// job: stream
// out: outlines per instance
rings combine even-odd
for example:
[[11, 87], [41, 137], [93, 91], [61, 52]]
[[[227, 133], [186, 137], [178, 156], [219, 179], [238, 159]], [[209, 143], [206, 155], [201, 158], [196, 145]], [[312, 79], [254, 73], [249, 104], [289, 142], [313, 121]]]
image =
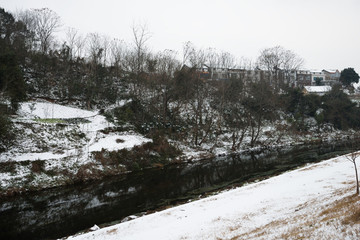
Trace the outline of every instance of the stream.
[[[263, 150], [257, 153], [249, 153], [220, 156], [212, 159], [183, 164], [169, 165], [162, 168], [147, 169], [139, 172], [135, 172], [94, 182], [45, 190], [37, 192], [23, 194], [10, 198], [0, 200], [0, 239], [52, 239], [64, 237], [89, 228], [95, 224], [99, 225], [119, 221], [127, 216], [157, 209], [170, 205], [182, 203], [210, 192], [224, 189], [228, 187], [237, 186], [256, 179], [272, 176], [311, 162], [316, 162], [346, 153], [352, 150], [343, 143], [337, 143], [307, 146], [305, 145], [274, 150]], [[356, 149], [360, 148], [360, 143], [357, 143]]]

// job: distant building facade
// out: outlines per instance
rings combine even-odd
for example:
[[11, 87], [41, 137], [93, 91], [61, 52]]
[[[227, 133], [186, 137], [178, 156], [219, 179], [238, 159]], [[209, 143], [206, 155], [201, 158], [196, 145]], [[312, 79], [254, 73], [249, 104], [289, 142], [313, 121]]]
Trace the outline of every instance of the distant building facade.
[[275, 74], [269, 71], [257, 69], [251, 70], [242, 69], [224, 68], [210, 67], [206, 65], [202, 67], [197, 69], [199, 75], [202, 80], [222, 80], [237, 79], [241, 79], [245, 82], [256, 82], [262, 80], [260, 79], [268, 80], [270, 84], [272, 84], [280, 79], [286, 84], [290, 87], [299, 87], [301, 88], [305, 86], [331, 86], [339, 82], [340, 76], [340, 72], [337, 70], [294, 70], [287, 72], [279, 69], [277, 73]]
[[325, 76], [325, 81], [324, 79], [325, 85], [329, 85], [331, 86], [339, 82], [340, 77], [340, 73], [339, 70], [332, 70], [324, 69], [323, 72]]
[[298, 87], [302, 87], [312, 85], [312, 76], [310, 71], [306, 70], [298, 70], [300, 71], [296, 71], [296, 80], [295, 80], [297, 88]]

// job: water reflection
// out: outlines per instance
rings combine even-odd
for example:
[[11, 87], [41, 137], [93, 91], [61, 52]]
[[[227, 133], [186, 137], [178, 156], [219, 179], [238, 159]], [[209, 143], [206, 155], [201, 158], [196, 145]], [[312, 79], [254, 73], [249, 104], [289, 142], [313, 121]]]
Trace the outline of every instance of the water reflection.
[[62, 237], [90, 227], [96, 224], [100, 224], [121, 219], [129, 215], [173, 203], [180, 199], [184, 200], [195, 197], [204, 192], [221, 188], [236, 183], [241, 183], [251, 178], [272, 175], [308, 162], [318, 161], [348, 151], [344, 144], [339, 143], [330, 145], [312, 146], [307, 146], [270, 151], [263, 151], [259, 153], [251, 153], [239, 155], [232, 155], [194, 163], [169, 166], [159, 169], [151, 169], [89, 184], [47, 190], [38, 193], [28, 194], [0, 202], [0, 224], [2, 228], [0, 235], [0, 239], [37, 239]]

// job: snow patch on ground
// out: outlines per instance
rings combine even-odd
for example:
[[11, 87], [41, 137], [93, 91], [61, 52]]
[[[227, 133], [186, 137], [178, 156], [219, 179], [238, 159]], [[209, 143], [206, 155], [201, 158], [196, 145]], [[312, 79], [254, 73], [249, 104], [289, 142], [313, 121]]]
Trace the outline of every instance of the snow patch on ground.
[[15, 161], [29, 161], [42, 160], [59, 159], [63, 158], [67, 156], [67, 154], [56, 154], [49, 152], [45, 152], [41, 153], [32, 153], [18, 154], [14, 154], [12, 157], [12, 159], [7, 159], [9, 158], [5, 155], [0, 155], [0, 161], [4, 162], [8, 160]]
[[61, 105], [48, 102], [38, 102], [32, 101], [28, 102], [22, 103], [18, 111], [18, 116], [26, 118], [42, 118], [46, 119], [51, 118], [60, 118], [64, 119], [71, 118], [85, 118], [93, 116], [99, 113], [95, 111], [90, 111]]
[[110, 151], [113, 151], [121, 149], [130, 149], [134, 147], [134, 146], [141, 145], [144, 143], [151, 141], [151, 140], [142, 136], [138, 135], [115, 135], [99, 139], [98, 142], [97, 142], [90, 146], [89, 151], [91, 152], [96, 151], [100, 151], [103, 149]]

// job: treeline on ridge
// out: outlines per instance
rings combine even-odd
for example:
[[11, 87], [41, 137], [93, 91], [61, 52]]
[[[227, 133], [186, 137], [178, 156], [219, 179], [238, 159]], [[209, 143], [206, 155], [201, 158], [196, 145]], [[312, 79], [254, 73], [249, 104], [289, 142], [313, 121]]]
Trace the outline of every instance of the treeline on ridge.
[[[245, 136], [250, 137], [250, 146], [255, 146], [263, 127], [267, 125], [275, 125], [278, 131], [306, 132], [316, 124], [320, 130], [329, 125], [338, 129], [360, 128], [359, 107], [341, 90], [341, 86], [337, 85], [325, 96], [305, 95], [299, 88], [290, 88], [286, 81], [286, 76], [276, 72], [271, 81], [265, 76], [255, 79], [239, 77], [221, 81], [204, 81], [197, 70], [205, 64], [228, 68], [236, 66], [236, 59], [229, 53], [217, 51], [213, 49], [197, 49], [189, 42], [185, 43], [181, 61], [175, 51], [167, 50], [155, 53], [149, 50], [147, 43], [150, 36], [144, 25], [132, 26], [134, 41], [130, 44], [93, 33], [83, 36], [73, 29], [68, 30], [66, 40], [59, 44], [54, 34], [61, 25], [59, 17], [50, 9], [37, 9], [20, 12], [16, 17], [0, 8], [0, 97], [11, 102], [10, 109], [2, 105], [0, 121], [0, 136], [2, 149], [11, 142], [11, 123], [5, 115], [16, 111], [19, 102], [33, 98], [45, 98], [61, 103], [77, 104], [84, 108], [104, 108], [126, 98], [128, 103], [107, 113], [108, 118], [121, 126], [134, 128], [138, 131], [149, 136], [165, 135], [172, 139], [184, 141], [196, 147], [209, 142], [216, 143], [220, 134], [229, 133], [234, 151], [239, 149]], [[289, 70], [299, 67], [302, 61], [297, 55], [288, 50], [282, 49], [285, 57], [291, 57], [295, 65], [289, 66]], [[251, 68], [250, 64], [243, 62], [243, 68]], [[43, 28], [39, 27], [39, 21], [45, 22]]]

